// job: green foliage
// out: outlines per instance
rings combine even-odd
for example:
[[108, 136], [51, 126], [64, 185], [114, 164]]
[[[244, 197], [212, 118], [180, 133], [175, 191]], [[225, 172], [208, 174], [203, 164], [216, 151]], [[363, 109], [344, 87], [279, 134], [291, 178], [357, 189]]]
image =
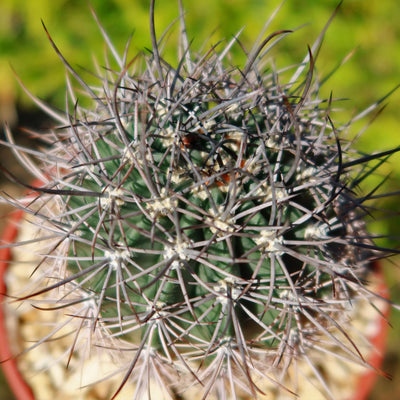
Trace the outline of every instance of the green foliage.
[[[97, 28], [88, 14], [86, 2], [40, 0], [33, 3], [20, 0], [3, 0], [0, 6], [1, 13], [0, 38], [2, 73], [6, 73], [7, 65], [10, 61], [26, 84], [42, 98], [57, 94], [59, 105], [63, 104], [63, 90], [62, 67], [47, 44], [40, 20], [42, 19], [69, 60], [74, 64], [86, 65], [91, 61], [92, 53], [99, 55], [104, 50], [98, 39]], [[344, 2], [326, 38], [327, 45], [322, 52], [320, 64], [325, 74], [354, 47], [360, 47], [352, 60], [334, 79], [336, 96], [350, 96], [359, 106], [366, 106], [391, 89], [397, 78], [400, 62], [398, 32], [399, 9], [392, 3], [375, 0], [367, 2], [349, 0]], [[244, 0], [226, 1], [206, 1], [191, 4], [187, 14], [190, 38], [194, 38], [194, 46], [197, 47], [213, 34], [215, 28], [217, 32], [215, 42], [222, 37], [229, 38], [241, 27], [246, 26], [242, 42], [247, 43], [257, 35], [270, 13], [280, 2], [254, 1], [250, 3]], [[299, 61], [304, 49], [294, 43], [312, 43], [337, 4], [336, 0], [322, 2], [318, 1], [287, 1], [275, 19], [272, 29], [293, 29], [309, 22], [295, 34], [298, 39], [284, 46], [289, 50], [278, 62], [283, 65]], [[149, 46], [147, 2], [119, 0], [109, 2], [95, 1], [92, 4], [107, 30], [116, 42], [121, 42], [120, 51], [130, 33], [134, 30], [134, 52]], [[171, 21], [177, 17], [176, 9], [165, 1], [156, 5], [158, 13], [158, 33], [162, 33]], [[10, 74], [2, 76], [12, 79]], [[48, 66], [43, 68], [43, 62]]]

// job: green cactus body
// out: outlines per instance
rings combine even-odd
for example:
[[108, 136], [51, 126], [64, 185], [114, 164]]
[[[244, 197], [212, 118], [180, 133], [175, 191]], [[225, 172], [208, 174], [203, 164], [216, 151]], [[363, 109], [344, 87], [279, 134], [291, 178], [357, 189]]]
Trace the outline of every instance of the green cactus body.
[[[184, 48], [185, 55], [176, 69], [159, 59], [158, 50], [145, 59], [145, 70], [132, 76], [122, 63], [121, 72], [107, 71], [101, 90], [86, 88], [96, 104], [94, 110], [77, 109], [75, 118], [69, 117], [68, 126], [52, 131], [56, 140], [49, 152], [41, 154], [47, 184], [37, 192], [59, 211], [50, 216], [40, 209], [36, 213], [50, 222], [56, 238], [51, 256], [63, 260], [64, 275], [49, 269], [49, 285], [27, 297], [43, 293], [57, 293], [67, 315], [72, 315], [79, 325], [72, 336], [79, 342], [84, 326], [114, 339], [115, 348], [107, 348], [112, 353], [128, 353], [131, 361], [121, 369], [127, 373], [117, 393], [132, 380], [136, 382], [138, 400], [150, 395], [143, 375], [147, 364], [149, 380], [162, 381], [171, 397], [179, 399], [195, 384], [201, 388], [200, 398], [211, 396], [220, 399], [263, 395], [258, 382], [268, 379], [283, 387], [286, 379], [274, 377], [274, 370], [283, 372], [292, 359], [307, 358], [308, 350], [317, 346], [336, 344], [349, 360], [365, 364], [342, 324], [344, 314], [360, 296], [372, 296], [363, 284], [376, 253], [359, 217], [361, 201], [354, 197], [352, 182], [353, 171], [345, 166], [352, 158], [340, 145], [338, 130], [329, 119], [330, 103], [318, 98], [318, 84], [312, 84], [313, 62], [311, 52], [308, 72], [290, 84], [279, 84], [278, 71], [263, 72], [262, 51], [250, 53], [248, 63], [242, 70], [229, 66], [225, 60], [232, 44], [213, 47], [205, 56], [192, 57], [188, 48]], [[66, 254], [59, 254], [60, 243], [68, 243]], [[329, 388], [323, 385], [322, 392], [331, 399]]]
[[[206, 354], [218, 347], [221, 341], [238, 339], [233, 325], [254, 327], [254, 333], [245, 334], [252, 345], [273, 347], [288, 334], [280, 328], [282, 314], [290, 303], [301, 304], [300, 296], [311, 294], [314, 303], [332, 290], [332, 263], [340, 264], [340, 260], [327, 260], [320, 249], [322, 237], [309, 241], [306, 228], [319, 225], [326, 230], [326, 241], [333, 240], [326, 222], [336, 201], [331, 201], [336, 188], [328, 162], [336, 162], [337, 150], [334, 144], [329, 147], [330, 138], [324, 137], [324, 149], [320, 149], [317, 141], [320, 128], [312, 124], [307, 114], [293, 116], [295, 105], [290, 104], [291, 94], [265, 88], [264, 81], [252, 86], [242, 84], [237, 70], [224, 77], [230, 88], [217, 87], [220, 76], [211, 67], [207, 82], [194, 82], [192, 77], [181, 76], [166, 100], [158, 82], [136, 81], [133, 90], [118, 90], [117, 101], [124, 105], [125, 113], [96, 124], [94, 129], [89, 125], [76, 127], [77, 135], [89, 143], [83, 153], [80, 143], [75, 156], [76, 164], [67, 172], [68, 178], [60, 177], [64, 187], [76, 191], [64, 198], [68, 214], [62, 221], [68, 228], [76, 227], [71, 236], [71, 260], [67, 267], [76, 277], [81, 286], [97, 296], [100, 316], [107, 326], [117, 316], [122, 329], [114, 334], [125, 336], [124, 324], [136, 325], [143, 334], [154, 325], [154, 313], [165, 323], [174, 322], [172, 347], [195, 341], [199, 354]], [[73, 136], [70, 143], [62, 143], [70, 152], [75, 140]], [[214, 67], [216, 55], [206, 61]], [[303, 176], [313, 169], [318, 175]], [[125, 121], [124, 125], [117, 123], [115, 117]], [[168, 104], [160, 106], [159, 97]]]

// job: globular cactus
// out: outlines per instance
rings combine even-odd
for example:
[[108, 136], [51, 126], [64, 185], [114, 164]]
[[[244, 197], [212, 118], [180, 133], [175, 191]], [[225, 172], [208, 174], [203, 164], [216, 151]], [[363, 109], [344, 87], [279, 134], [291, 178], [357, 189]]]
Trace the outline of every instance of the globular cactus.
[[23, 206], [41, 232], [35, 240], [41, 257], [33, 272], [30, 286], [18, 301], [31, 302], [43, 313], [60, 312], [65, 318], [38, 341], [41, 346], [60, 337], [70, 341], [59, 361], [69, 365], [76, 358], [83, 362], [99, 351], [107, 353], [114, 367], [97, 381], [122, 374], [114, 392], [116, 397], [132, 389], [132, 398], [210, 398], [214, 399], [283, 398], [301, 390], [291, 368], [315, 385], [323, 398], [337, 398], [324, 369], [324, 359], [336, 354], [338, 361], [368, 365], [357, 345], [359, 332], [352, 322], [360, 307], [379, 301], [367, 284], [373, 270], [373, 261], [382, 255], [364, 226], [369, 196], [357, 196], [356, 186], [372, 172], [367, 163], [382, 156], [356, 156], [352, 148], [339, 137], [349, 126], [337, 126], [330, 120], [331, 101], [318, 98], [319, 81], [314, 78], [313, 52], [320, 44], [322, 35], [289, 80], [264, 60], [267, 52], [290, 31], [275, 32], [253, 47], [243, 68], [236, 68], [226, 61], [238, 39], [216, 45], [200, 56], [192, 55], [181, 10], [181, 56], [175, 67], [162, 60], [154, 29], [154, 0], [151, 5], [152, 53], [129, 61], [118, 55], [103, 29], [103, 34], [121, 70], [106, 68], [98, 86], [88, 86], [54, 47], [70, 72], [92, 101], [93, 107], [82, 107], [71, 89], [68, 109], [63, 115], [41, 104], [60, 124], [44, 136], [48, 146], [40, 151], [15, 146], [8, 131], [11, 147], [41, 184], [26, 185], [37, 193]]

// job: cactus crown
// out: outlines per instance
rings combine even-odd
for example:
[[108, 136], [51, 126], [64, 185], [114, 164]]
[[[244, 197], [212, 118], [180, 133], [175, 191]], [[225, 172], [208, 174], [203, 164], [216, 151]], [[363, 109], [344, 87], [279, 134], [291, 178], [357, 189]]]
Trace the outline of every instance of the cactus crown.
[[[329, 116], [331, 101], [318, 98], [318, 83], [313, 79], [314, 59], [310, 49], [307, 63], [299, 64], [288, 83], [282, 83], [280, 72], [264, 62], [266, 52], [290, 31], [275, 32], [253, 48], [243, 69], [228, 65], [226, 58], [237, 39], [211, 47], [203, 56], [192, 55], [181, 16], [182, 56], [176, 68], [162, 60], [152, 26], [153, 53], [128, 63], [111, 49], [122, 70], [107, 69], [98, 87], [89, 87], [61, 56], [63, 62], [93, 100], [94, 108], [74, 107], [62, 115], [50, 111], [63, 125], [49, 132], [50, 147], [38, 155], [40, 166], [35, 175], [43, 182], [31, 207], [46, 232], [41, 239], [52, 237], [52, 244], [37, 269], [45, 265], [46, 284], [23, 297], [24, 301], [49, 293], [66, 314], [72, 316], [71, 353], [88, 331], [94, 346], [102, 346], [124, 361], [115, 368], [125, 372], [117, 393], [131, 380], [136, 382], [136, 399], [147, 396], [150, 381], [161, 383], [172, 398], [181, 398], [192, 386], [201, 388], [202, 397], [256, 396], [263, 392], [261, 381], [268, 379], [284, 387], [284, 378], [275, 376], [295, 359], [307, 359], [310, 349], [338, 346], [343, 357], [365, 364], [350, 336], [351, 324], [343, 315], [358, 297], [372, 297], [364, 283], [371, 269], [371, 261], [379, 256], [362, 222], [366, 198], [355, 198], [355, 185], [370, 173], [360, 157], [357, 161], [337, 137], [346, 127], [335, 127]], [[27, 165], [26, 150], [17, 150]], [[323, 385], [321, 390], [329, 395], [329, 389]], [[318, 382], [324, 379], [314, 370]], [[77, 103], [71, 91], [72, 104]]]

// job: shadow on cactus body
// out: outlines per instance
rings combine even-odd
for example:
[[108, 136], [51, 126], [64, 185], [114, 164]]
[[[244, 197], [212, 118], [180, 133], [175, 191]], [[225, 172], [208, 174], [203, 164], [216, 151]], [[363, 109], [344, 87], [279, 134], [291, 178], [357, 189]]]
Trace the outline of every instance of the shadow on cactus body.
[[[37, 244], [46, 241], [47, 253], [36, 268], [41, 277], [20, 300], [33, 302], [38, 296], [47, 295], [39, 309], [61, 309], [68, 317], [70, 343], [66, 358], [68, 364], [72, 354], [88, 352], [88, 342], [92, 349], [102, 348], [115, 359], [115, 373], [124, 373], [116, 393], [135, 382], [135, 398], [144, 399], [155, 385], [177, 400], [200, 392], [199, 398], [235, 398], [263, 396], [266, 390], [289, 393], [297, 391], [285, 374], [291, 364], [303, 362], [312, 372], [312, 379], [327, 399], [333, 396], [321, 364], [311, 356], [316, 350], [322, 359], [335, 348], [339, 358], [367, 366], [353, 338], [359, 334], [352, 326], [352, 314], [360, 299], [372, 304], [376, 298], [365, 285], [376, 260], [384, 254], [375, 246], [363, 223], [371, 196], [357, 198], [353, 189], [374, 169], [366, 164], [392, 153], [356, 158], [348, 143], [343, 144], [338, 136], [346, 127], [335, 127], [329, 116], [331, 101], [318, 98], [318, 83], [313, 79], [314, 55], [322, 40], [322, 35], [286, 84], [278, 71], [264, 61], [269, 49], [289, 34], [289, 30], [273, 33], [249, 52], [247, 64], [240, 70], [226, 62], [232, 46], [237, 46], [238, 38], [212, 47], [203, 56], [192, 55], [181, 15], [181, 57], [177, 66], [171, 66], [161, 58], [154, 32], [154, 3], [151, 8], [152, 54], [129, 61], [117, 54], [104, 30], [103, 34], [121, 71], [106, 68], [97, 88], [87, 86], [56, 49], [68, 69], [93, 100], [94, 107], [83, 109], [71, 91], [70, 108], [62, 115], [39, 103], [61, 124], [49, 132], [45, 140], [51, 145], [41, 153], [11, 145], [26, 166], [44, 185], [32, 187], [38, 194], [25, 208], [43, 229]], [[62, 326], [56, 326], [46, 340], [57, 337]], [[31, 161], [31, 156], [39, 161], [37, 168]]]

